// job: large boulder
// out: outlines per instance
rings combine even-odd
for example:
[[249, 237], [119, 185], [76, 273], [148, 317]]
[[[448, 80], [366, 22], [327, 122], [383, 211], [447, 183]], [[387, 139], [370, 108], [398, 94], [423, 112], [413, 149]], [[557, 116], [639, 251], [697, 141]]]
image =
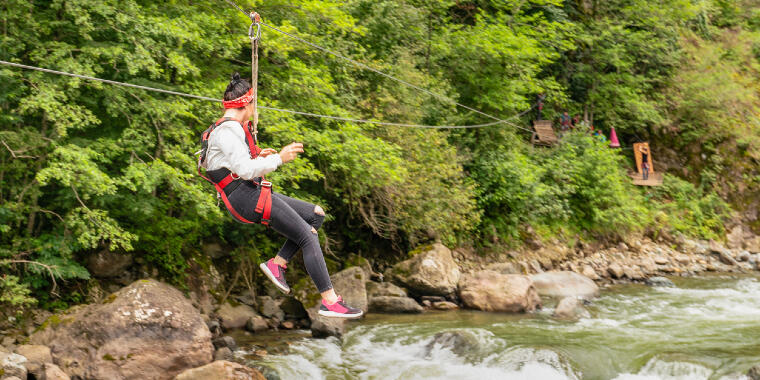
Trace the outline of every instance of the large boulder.
[[174, 380], [267, 380], [259, 371], [252, 368], [241, 365], [230, 361], [218, 360], [204, 366], [186, 370], [175, 377]]
[[122, 379], [170, 379], [185, 369], [197, 367], [208, 363], [212, 360], [213, 350], [210, 331], [199, 313], [182, 293], [169, 285], [153, 280], [139, 280], [106, 298], [102, 303], [73, 308], [66, 314], [52, 316], [30, 339], [31, 343], [49, 346], [55, 363], [70, 376], [89, 379], [117, 380]]
[[258, 316], [255, 310], [251, 307], [245, 304], [233, 305], [229, 303], [224, 303], [216, 312], [217, 316], [221, 319], [222, 326], [225, 330], [236, 329], [240, 329], [245, 327], [249, 319]]
[[504, 274], [489, 270], [463, 275], [459, 283], [459, 295], [464, 305], [470, 308], [486, 311], [521, 312], [530, 312], [541, 306], [541, 301], [531, 279], [525, 275]]
[[52, 363], [44, 363], [42, 370], [44, 375], [36, 377], [41, 380], [70, 380], [70, 377], [64, 372], [56, 365]]
[[420, 295], [447, 295], [455, 292], [461, 273], [449, 249], [441, 244], [437, 243], [416, 254], [410, 259], [401, 262], [394, 265], [390, 272], [394, 280], [400, 283], [413, 292]]
[[332, 283], [337, 294], [341, 295], [344, 300], [351, 306], [360, 309], [366, 313], [368, 309], [368, 302], [366, 286], [366, 282], [369, 280], [365, 272], [359, 267], [350, 267], [331, 276]]
[[372, 312], [391, 313], [421, 313], [423, 309], [414, 299], [407, 297], [378, 296], [370, 299], [370, 309]]
[[131, 254], [120, 252], [114, 252], [107, 249], [103, 249], [88, 256], [86, 261], [88, 270], [93, 276], [103, 278], [116, 277], [122, 274], [133, 262], [133, 258]]
[[586, 276], [568, 271], [558, 271], [556, 272], [546, 272], [537, 274], [530, 276], [537, 291], [540, 296], [545, 296], [561, 298], [568, 297], [578, 297], [586, 299], [590, 299], [599, 296], [599, 288], [596, 283]]
[[263, 316], [270, 318], [274, 318], [280, 321], [284, 321], [285, 317], [285, 312], [281, 309], [282, 299], [275, 299], [269, 296], [262, 296], [258, 297], [259, 311]]

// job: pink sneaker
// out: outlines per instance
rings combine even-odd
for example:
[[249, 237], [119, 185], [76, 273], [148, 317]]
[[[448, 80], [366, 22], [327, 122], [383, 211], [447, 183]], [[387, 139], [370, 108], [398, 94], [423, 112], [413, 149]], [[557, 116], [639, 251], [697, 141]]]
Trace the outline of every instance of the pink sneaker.
[[363, 314], [362, 310], [354, 308], [347, 306], [340, 295], [337, 302], [333, 304], [327, 304], [323, 298], [318, 314], [326, 317], [349, 318], [360, 318]]
[[260, 268], [264, 273], [277, 288], [286, 294], [289, 294], [291, 290], [286, 281], [285, 276], [285, 270], [287, 267], [286, 265], [282, 266], [275, 263], [273, 258], [264, 263], [260, 264]]

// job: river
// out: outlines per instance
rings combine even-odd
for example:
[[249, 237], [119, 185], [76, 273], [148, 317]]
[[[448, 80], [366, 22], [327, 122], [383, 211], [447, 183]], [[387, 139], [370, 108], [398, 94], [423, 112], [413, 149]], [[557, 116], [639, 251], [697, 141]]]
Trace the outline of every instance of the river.
[[[237, 352], [244, 357], [255, 357], [258, 365], [278, 374], [282, 380], [337, 379], [603, 379], [630, 380], [653, 379], [748, 379], [745, 375], [749, 368], [760, 363], [760, 276], [709, 276], [693, 278], [672, 278], [677, 287], [654, 288], [636, 284], [612, 286], [603, 290], [602, 295], [587, 307], [591, 316], [572, 322], [555, 320], [551, 317], [552, 305], [547, 303], [542, 311], [533, 314], [519, 315], [467, 311], [431, 312], [420, 315], [387, 315], [371, 314], [361, 321], [354, 323], [343, 339], [310, 339], [305, 331], [271, 333], [263, 336], [237, 337], [239, 343], [250, 351], [266, 340], [268, 353], [259, 357]], [[456, 331], [470, 344], [452, 347], [432, 342], [436, 333]]]

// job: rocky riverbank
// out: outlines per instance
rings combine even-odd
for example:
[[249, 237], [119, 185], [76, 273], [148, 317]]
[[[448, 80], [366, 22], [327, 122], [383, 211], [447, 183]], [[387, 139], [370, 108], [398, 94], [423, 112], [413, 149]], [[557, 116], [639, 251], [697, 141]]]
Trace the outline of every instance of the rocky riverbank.
[[[184, 379], [263, 379], [263, 375], [235, 354], [236, 342], [228, 333], [239, 329], [253, 335], [270, 329], [310, 329], [314, 337], [343, 336], [349, 321], [318, 317], [318, 294], [307, 277], [295, 282], [293, 295], [254, 295], [245, 289], [234, 292], [220, 306], [213, 290], [219, 287], [223, 276], [212, 266], [193, 276], [185, 294], [163, 282], [147, 279], [134, 281], [106, 296], [101, 286], [93, 286], [89, 299], [98, 301], [74, 307], [62, 313], [48, 316], [41, 312], [29, 321], [22, 333], [4, 337], [0, 349], [0, 379]], [[585, 315], [584, 305], [599, 294], [599, 287], [622, 282], [641, 282], [656, 286], [669, 286], [668, 276], [685, 276], [708, 272], [746, 272], [760, 269], [760, 238], [739, 227], [732, 230], [726, 244], [682, 238], [658, 239], [639, 237], [607, 246], [553, 244], [493, 257], [481, 256], [462, 248], [451, 250], [440, 243], [418, 248], [405, 260], [385, 268], [381, 276], [365, 258], [353, 257], [351, 266], [332, 275], [335, 288], [351, 304], [369, 313], [421, 313], [427, 310], [448, 310], [464, 308], [496, 312], [532, 312], [550, 301], [556, 318], [573, 319]], [[91, 271], [102, 278], [111, 278], [110, 284], [125, 282], [124, 268], [137, 265], [129, 260], [113, 260], [114, 265], [124, 267], [119, 272], [104, 264], [113, 253], [101, 252], [91, 260]]]

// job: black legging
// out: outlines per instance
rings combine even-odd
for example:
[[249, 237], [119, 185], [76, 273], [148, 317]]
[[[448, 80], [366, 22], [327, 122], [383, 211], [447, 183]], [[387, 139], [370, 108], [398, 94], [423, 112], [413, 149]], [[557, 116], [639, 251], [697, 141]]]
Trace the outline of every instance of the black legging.
[[[287, 261], [291, 260], [300, 247], [303, 252], [303, 258], [307, 271], [318, 289], [320, 293], [332, 289], [332, 286], [317, 234], [312, 231], [312, 227], [317, 231], [321, 226], [325, 217], [316, 213], [314, 204], [299, 200], [277, 193], [273, 192], [270, 221], [270, 227], [284, 236], [288, 239], [277, 254]], [[254, 212], [260, 190], [249, 181], [245, 181], [228, 195], [230, 202], [238, 213], [246, 219], [257, 222], [261, 220], [261, 215]]]

